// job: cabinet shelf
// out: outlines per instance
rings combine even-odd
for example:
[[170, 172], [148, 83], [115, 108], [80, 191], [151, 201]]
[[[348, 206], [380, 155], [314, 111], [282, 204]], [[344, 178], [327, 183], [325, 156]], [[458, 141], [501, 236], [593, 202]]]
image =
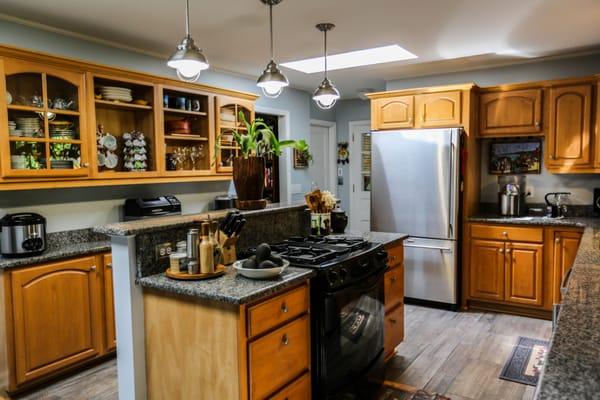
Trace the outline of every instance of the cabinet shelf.
[[39, 113], [44, 111], [44, 109], [40, 107], [37, 107], [29, 106], [12, 104], [11, 105], [7, 105], [7, 109], [9, 110], [20, 111], [32, 112]]
[[207, 116], [207, 112], [197, 111], [192, 111], [176, 109], [168, 108], [163, 108], [164, 112], [178, 114], [190, 115], [201, 116]]
[[193, 141], [208, 141], [208, 139], [209, 138], [191, 134], [189, 135], [188, 135], [167, 134], [164, 139], [171, 140]]
[[150, 105], [143, 105], [113, 101], [104, 100], [96, 99], [95, 102], [97, 106], [109, 108], [122, 109], [143, 110], [151, 110], [154, 108]]

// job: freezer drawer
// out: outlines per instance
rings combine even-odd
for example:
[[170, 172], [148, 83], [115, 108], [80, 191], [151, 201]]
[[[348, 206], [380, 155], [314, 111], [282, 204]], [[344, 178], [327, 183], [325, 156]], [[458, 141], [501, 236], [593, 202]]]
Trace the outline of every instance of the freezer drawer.
[[411, 237], [404, 242], [405, 290], [405, 297], [451, 304], [457, 304], [457, 241], [429, 239]]

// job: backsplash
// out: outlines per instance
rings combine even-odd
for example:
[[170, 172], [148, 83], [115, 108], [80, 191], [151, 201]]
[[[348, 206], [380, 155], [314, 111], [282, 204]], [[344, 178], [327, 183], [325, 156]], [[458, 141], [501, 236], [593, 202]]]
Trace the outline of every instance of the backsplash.
[[[600, 188], [600, 175], [592, 174], [569, 174], [565, 175], [557, 174], [551, 174], [545, 169], [545, 165], [542, 163], [542, 174], [526, 174], [526, 190], [532, 193], [526, 200], [527, 204], [544, 203], [544, 195], [549, 192], [564, 191], [571, 192], [572, 194], [566, 204], [591, 206], [593, 199], [593, 194], [594, 188]], [[489, 148], [492, 140], [486, 139], [481, 141], [481, 197], [480, 201], [483, 203], [497, 203], [498, 185], [498, 176], [489, 174], [488, 170]]]

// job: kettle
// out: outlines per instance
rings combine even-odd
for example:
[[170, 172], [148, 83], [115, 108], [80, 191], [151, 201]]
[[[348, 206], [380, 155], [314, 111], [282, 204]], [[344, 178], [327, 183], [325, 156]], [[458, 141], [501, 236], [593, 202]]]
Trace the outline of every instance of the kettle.
[[[569, 196], [572, 194], [569, 192], [550, 192], [545, 195], [545, 201], [547, 205], [547, 209], [548, 211], [547, 216], [554, 218], [560, 218], [566, 215], [567, 208], [565, 204], [561, 204], [563, 196]], [[549, 198], [552, 197], [552, 199]]]
[[502, 216], [514, 216], [523, 215], [525, 212], [525, 197], [530, 193], [523, 193], [521, 190], [519, 185], [515, 183], [507, 183], [498, 194], [499, 200], [499, 211]]

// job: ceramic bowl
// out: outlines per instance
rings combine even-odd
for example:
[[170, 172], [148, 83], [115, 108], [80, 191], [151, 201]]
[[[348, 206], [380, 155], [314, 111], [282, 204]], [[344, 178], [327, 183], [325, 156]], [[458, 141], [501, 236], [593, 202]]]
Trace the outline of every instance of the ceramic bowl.
[[285, 260], [283, 266], [274, 268], [264, 269], [251, 269], [243, 268], [242, 264], [244, 260], [238, 260], [233, 264], [233, 268], [235, 269], [237, 273], [245, 277], [252, 279], [268, 279], [276, 277], [282, 274], [286, 270], [289, 265], [289, 261]]

